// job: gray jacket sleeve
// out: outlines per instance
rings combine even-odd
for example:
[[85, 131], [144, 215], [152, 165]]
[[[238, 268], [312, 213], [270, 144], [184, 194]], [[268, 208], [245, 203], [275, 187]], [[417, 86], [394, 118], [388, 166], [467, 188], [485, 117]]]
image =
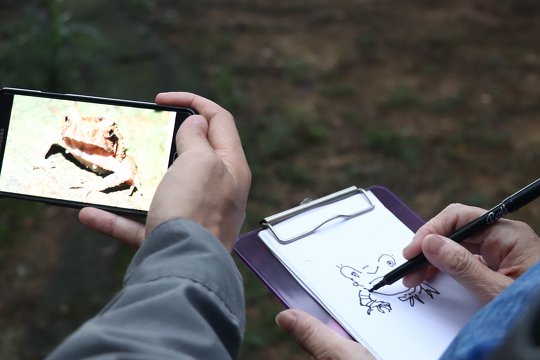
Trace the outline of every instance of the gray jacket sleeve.
[[242, 279], [230, 255], [218, 240], [198, 224], [184, 220], [172, 220], [162, 224], [151, 233], [134, 257], [127, 271], [122, 291], [97, 315], [88, 321], [49, 355], [48, 359], [218, 359], [237, 358], [245, 325], [245, 314]]

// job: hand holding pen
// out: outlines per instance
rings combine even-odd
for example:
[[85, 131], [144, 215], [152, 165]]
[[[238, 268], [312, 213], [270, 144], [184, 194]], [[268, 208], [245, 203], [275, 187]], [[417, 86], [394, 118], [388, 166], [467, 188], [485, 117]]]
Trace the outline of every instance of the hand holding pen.
[[406, 276], [403, 280], [405, 286], [410, 287], [418, 285], [422, 280], [431, 278], [439, 271], [445, 272], [469, 290], [483, 303], [487, 303], [497, 295], [533, 265], [540, 260], [540, 239], [530, 226], [522, 222], [502, 219], [478, 232], [468, 237], [460, 243], [438, 234], [451, 234], [458, 229], [484, 214], [485, 209], [458, 204], [454, 204], [449, 206], [419, 229], [411, 242], [403, 251], [404, 257], [410, 259], [422, 251], [431, 265], [422, 267]]
[[[508, 197], [499, 204], [488, 211], [462, 205], [451, 205], [446, 209], [419, 229], [411, 244], [404, 249], [403, 254], [409, 260], [384, 276], [385, 277], [369, 291], [375, 291], [383, 286], [391, 284], [406, 276], [403, 283], [407, 286], [416, 286], [426, 277], [426, 264], [429, 262], [437, 268], [449, 274], [478, 296], [481, 301], [488, 301], [540, 259], [540, 241], [532, 229], [524, 223], [507, 220], [497, 221], [508, 213], [517, 210], [540, 196], [540, 178], [532, 183]], [[451, 234], [448, 238], [436, 234]], [[458, 244], [463, 241], [468, 249]]]

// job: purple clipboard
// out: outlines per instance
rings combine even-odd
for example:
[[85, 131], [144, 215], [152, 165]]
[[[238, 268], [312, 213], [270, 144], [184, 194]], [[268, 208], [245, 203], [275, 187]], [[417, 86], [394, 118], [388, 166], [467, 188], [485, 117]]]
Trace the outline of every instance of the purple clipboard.
[[[259, 238], [258, 234], [261, 228], [241, 235], [239, 240], [234, 249], [235, 252], [240, 258], [275, 295], [287, 308], [294, 308], [303, 310], [313, 315], [339, 333], [350, 338], [343, 328], [311, 296], [295, 279]], [[399, 220], [414, 232], [424, 223], [422, 219], [389, 190], [382, 186], [376, 185], [366, 189], [371, 191], [387, 209], [393, 213]]]

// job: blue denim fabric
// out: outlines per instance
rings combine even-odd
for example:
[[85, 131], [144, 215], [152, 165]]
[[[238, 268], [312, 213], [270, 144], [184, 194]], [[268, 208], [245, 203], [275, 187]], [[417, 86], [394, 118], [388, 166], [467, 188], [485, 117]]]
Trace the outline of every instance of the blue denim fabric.
[[478, 360], [485, 359], [495, 348], [499, 346], [512, 327], [538, 299], [540, 284], [540, 263], [537, 263], [497, 297], [485, 306], [469, 321], [442, 355], [441, 360], [457, 359]]

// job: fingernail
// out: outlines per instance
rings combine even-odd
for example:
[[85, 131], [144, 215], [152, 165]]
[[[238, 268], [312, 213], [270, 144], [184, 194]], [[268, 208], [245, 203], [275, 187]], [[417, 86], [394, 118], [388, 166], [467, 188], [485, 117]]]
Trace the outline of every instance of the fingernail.
[[275, 320], [276, 324], [282, 329], [286, 331], [289, 331], [291, 327], [294, 323], [296, 321], [297, 317], [296, 313], [294, 311], [286, 310], [281, 312], [276, 315]]
[[424, 239], [424, 252], [434, 256], [438, 255], [441, 249], [444, 245], [444, 241], [443, 238], [437, 235], [430, 235]]
[[405, 246], [402, 251], [402, 255], [405, 256], [406, 256], [407, 253], [408, 255], [408, 251], [410, 250], [408, 250], [410, 246], [410, 244], [406, 246]]
[[414, 243], [415, 244], [417, 242], [416, 239], [417, 235], [414, 235], [411, 241], [403, 248], [402, 253], [405, 254], [407, 253]]
[[208, 123], [207, 119], [200, 115], [192, 115], [190, 119], [190, 120], [192, 124], [200, 127], [206, 130], [208, 127]]

